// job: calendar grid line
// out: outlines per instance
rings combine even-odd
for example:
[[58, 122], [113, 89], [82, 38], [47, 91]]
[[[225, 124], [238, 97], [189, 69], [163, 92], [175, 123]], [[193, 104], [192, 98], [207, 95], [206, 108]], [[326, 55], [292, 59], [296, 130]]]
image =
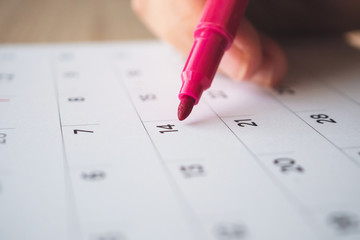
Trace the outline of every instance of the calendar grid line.
[[242, 115], [240, 114], [238, 115], [223, 115], [220, 117], [225, 118], [230, 118], [241, 117], [245, 118], [246, 117], [251, 117], [256, 115], [254, 114], [246, 114]]
[[[67, 155], [65, 143], [64, 134], [62, 127], [62, 123], [61, 114], [59, 94], [57, 74], [57, 70], [55, 61], [56, 57], [53, 57], [50, 62], [51, 62], [51, 70], [53, 77], [52, 76], [53, 82], [54, 92], [56, 100], [57, 108], [58, 111], [59, 129], [61, 136], [62, 147], [64, 166], [66, 170], [64, 173], [67, 187], [68, 185], [67, 195], [68, 203], [67, 201], [68, 210], [69, 224], [68, 229], [70, 237], [72, 233], [76, 235], [82, 236], [83, 234], [80, 227], [79, 212], [78, 214], [75, 198], [75, 194], [72, 181], [70, 175], [70, 167]], [[75, 227], [71, 225], [74, 221], [77, 226], [76, 228]], [[75, 231], [75, 233], [71, 232]], [[73, 230], [74, 229], [78, 230]]]
[[171, 122], [178, 121], [178, 119], [168, 119], [164, 120], [142, 120], [142, 122], [147, 123], [160, 122], [158, 121], [165, 122]]
[[90, 126], [101, 125], [99, 123], [95, 123], [93, 124], [68, 124], [62, 125], [62, 127], [66, 127], [81, 126]]
[[[239, 137], [216, 112], [206, 100], [204, 100], [204, 101], [209, 108], [222, 122], [235, 137], [246, 149], [251, 155], [258, 165], [262, 170], [275, 185], [275, 186], [283, 192], [287, 199], [290, 203], [295, 203], [296, 209], [298, 213], [300, 212], [302, 214], [299, 214], [303, 219], [305, 223], [309, 220], [309, 217], [305, 214], [303, 213], [309, 212], [310, 209], [301, 203], [302, 202], [288, 190], [266, 167], [261, 161], [255, 153], [249, 148], [246, 143], [239, 138]], [[318, 235], [319, 233], [313, 229], [313, 225], [308, 223], [307, 222], [308, 227], [310, 227], [314, 233], [314, 234]]]
[[322, 112], [327, 110], [325, 109], [312, 109], [310, 110], [305, 110], [295, 111], [293, 112], [300, 113], [315, 112]]
[[269, 156], [273, 155], [286, 154], [291, 154], [295, 152], [293, 151], [287, 151], [285, 152], [277, 152], [265, 153], [255, 154], [258, 156]]
[[[160, 152], [149, 133], [142, 119], [130, 94], [126, 85], [123, 81], [115, 65], [114, 71], [118, 77], [118, 81], [124, 90], [133, 108], [136, 113], [138, 118], [142, 125], [142, 126], [146, 133], [156, 154], [167, 177], [173, 186], [172, 191], [175, 195], [179, 197], [179, 199], [175, 199], [184, 210], [185, 210], [187, 214], [184, 214], [185, 218], [189, 220], [189, 222], [195, 222], [199, 229], [201, 225], [196, 215], [186, 200], [185, 196], [184, 196], [182, 191], [176, 182], [168, 167], [166, 165]], [[188, 224], [188, 226], [192, 232], [194, 237], [199, 236], [200, 232], [195, 228], [193, 224]], [[181, 199], [181, 201], [178, 200]]]
[[[282, 186], [281, 182], [276, 179], [268, 170], [262, 163], [261, 161], [255, 153], [240, 139], [237, 135], [226, 123], [207, 102], [205, 99], [204, 101], [209, 108], [222, 122], [227, 128], [235, 137], [246, 149], [256, 161], [261, 168], [273, 182], [277, 182], [276, 186]], [[305, 206], [304, 208], [300, 202], [299, 203], [295, 196], [292, 196], [292, 193], [287, 190], [286, 188], [280, 187], [283, 192], [287, 194], [284, 194], [290, 196], [289, 200], [290, 199], [293, 199], [293, 201], [297, 202], [300, 208], [306, 209]]]
[[341, 148], [343, 149], [355, 149], [360, 148], [360, 145], [356, 146], [346, 147]]
[[311, 128], [321, 136], [328, 142], [345, 156], [353, 163], [358, 167], [360, 167], [360, 165], [358, 162], [354, 161], [354, 159], [348, 156], [343, 150], [343, 149], [338, 146], [333, 142], [321, 133], [315, 128], [297, 114], [298, 113], [294, 111], [289, 107], [285, 104], [273, 94], [272, 93], [272, 98], [280, 104], [290, 112], [307, 125]]
[[336, 93], [342, 96], [349, 101], [356, 104], [358, 106], [360, 106], [360, 102], [358, 102], [358, 101], [354, 99], [350, 96], [342, 91], [336, 88], [329, 83], [323, 80], [321, 80], [319, 81], [325, 85], [325, 87], [326, 87]]

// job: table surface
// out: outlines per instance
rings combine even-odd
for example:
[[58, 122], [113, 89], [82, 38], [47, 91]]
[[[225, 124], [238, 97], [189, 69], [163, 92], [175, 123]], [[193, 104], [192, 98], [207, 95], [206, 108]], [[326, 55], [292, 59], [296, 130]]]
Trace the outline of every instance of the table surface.
[[137, 18], [131, 9], [130, 0], [62, 0], [0, 0], [0, 43], [31, 43], [38, 42], [68, 42], [91, 41], [112, 41], [136, 39], [144, 39], [155, 38]]

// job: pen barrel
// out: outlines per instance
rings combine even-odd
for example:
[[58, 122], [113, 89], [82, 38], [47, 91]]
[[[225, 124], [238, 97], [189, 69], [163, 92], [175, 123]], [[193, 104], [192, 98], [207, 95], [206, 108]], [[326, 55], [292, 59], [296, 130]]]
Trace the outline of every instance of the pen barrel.
[[248, 0], [207, 0], [199, 23], [194, 32], [194, 36], [195, 40], [181, 76], [183, 83], [179, 95], [180, 101], [185, 94], [195, 99], [195, 104], [198, 103], [203, 91], [209, 88], [215, 75], [224, 52], [230, 47], [236, 34], [238, 28], [248, 2]]
[[197, 104], [201, 96], [203, 91], [209, 88], [218, 68], [222, 57], [227, 47], [228, 40], [225, 36], [218, 32], [211, 29], [204, 29], [196, 35], [195, 41], [186, 63], [181, 76], [183, 83], [182, 87], [180, 91], [179, 98], [181, 99], [183, 95], [187, 95], [193, 97], [195, 100], [195, 104]]
[[214, 31], [218, 31], [222, 34], [228, 39], [228, 43], [227, 48], [229, 48], [235, 36], [240, 23], [244, 15], [245, 10], [249, 0], [207, 0], [202, 13], [200, 21], [196, 29], [195, 34], [195, 38], [198, 31], [202, 29], [213, 29]]

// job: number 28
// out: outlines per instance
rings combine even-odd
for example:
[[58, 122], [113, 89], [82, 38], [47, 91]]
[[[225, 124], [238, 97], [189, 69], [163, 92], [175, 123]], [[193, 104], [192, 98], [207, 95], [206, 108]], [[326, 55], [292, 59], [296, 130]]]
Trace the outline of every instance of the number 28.
[[337, 123], [334, 119], [330, 118], [329, 117], [328, 115], [324, 114], [314, 114], [309, 116], [312, 117], [310, 118], [317, 119], [316, 122], [320, 124], [329, 123]]

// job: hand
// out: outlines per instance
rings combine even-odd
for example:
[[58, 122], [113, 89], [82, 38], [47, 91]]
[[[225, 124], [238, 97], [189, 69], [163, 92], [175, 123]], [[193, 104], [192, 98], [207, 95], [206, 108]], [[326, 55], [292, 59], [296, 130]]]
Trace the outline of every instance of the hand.
[[[284, 53], [277, 43], [268, 37], [258, 32], [249, 21], [245, 18], [240, 25], [232, 46], [225, 54], [220, 65], [220, 70], [231, 78], [239, 81], [248, 80], [257, 82], [263, 85], [272, 86], [281, 81], [285, 74], [287, 67], [287, 62]], [[133, 9], [156, 36], [169, 42], [186, 55], [190, 52], [193, 42], [193, 32], [200, 18], [201, 13], [206, 0], [132, 0]]]

